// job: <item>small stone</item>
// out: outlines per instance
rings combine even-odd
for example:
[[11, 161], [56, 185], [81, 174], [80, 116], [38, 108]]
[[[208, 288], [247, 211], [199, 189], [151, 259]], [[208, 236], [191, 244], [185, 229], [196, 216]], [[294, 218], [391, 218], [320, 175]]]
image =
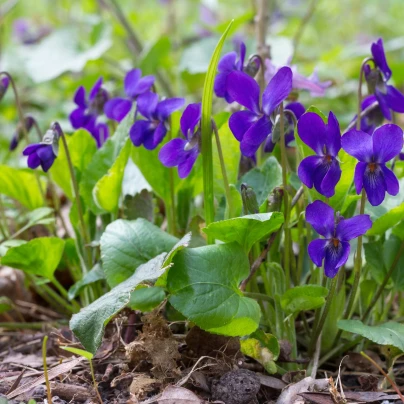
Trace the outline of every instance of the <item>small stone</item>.
[[217, 381], [212, 384], [212, 399], [222, 401], [228, 404], [251, 404], [256, 402], [256, 396], [260, 388], [260, 381], [257, 375], [252, 371], [244, 369], [240, 369], [228, 372], [225, 374]]

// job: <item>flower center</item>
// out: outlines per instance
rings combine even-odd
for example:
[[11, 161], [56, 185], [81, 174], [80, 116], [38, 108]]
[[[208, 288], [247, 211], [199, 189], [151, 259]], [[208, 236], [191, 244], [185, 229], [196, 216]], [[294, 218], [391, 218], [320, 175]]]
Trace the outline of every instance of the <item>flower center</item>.
[[328, 155], [327, 154], [325, 158], [327, 163], [330, 163], [332, 160], [332, 156]]
[[335, 248], [337, 248], [339, 245], [339, 240], [336, 238], [332, 238], [332, 242]]
[[377, 167], [377, 163], [372, 162], [368, 164], [369, 170], [371, 173], [375, 172], [375, 171]]

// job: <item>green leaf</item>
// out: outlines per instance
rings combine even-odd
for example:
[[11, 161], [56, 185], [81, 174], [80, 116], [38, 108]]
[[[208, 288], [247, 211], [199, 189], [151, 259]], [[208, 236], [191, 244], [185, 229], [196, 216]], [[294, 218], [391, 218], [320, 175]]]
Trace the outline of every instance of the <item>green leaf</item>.
[[160, 69], [168, 64], [167, 62], [169, 59], [171, 48], [171, 42], [169, 36], [162, 36], [147, 50], [143, 54], [142, 59], [140, 62], [140, 67], [144, 75], [154, 74]]
[[243, 354], [251, 357], [261, 363], [264, 367], [268, 373], [273, 374], [277, 372], [277, 368], [275, 362], [278, 358], [280, 351], [279, 343], [276, 337], [271, 334], [264, 333], [262, 330], [258, 330], [251, 334], [249, 338], [240, 340], [241, 350]]
[[234, 20], [232, 20], [218, 42], [212, 55], [205, 78], [202, 97], [201, 118], [201, 148], [203, 168], [203, 186], [205, 210], [205, 220], [208, 225], [214, 220], [214, 195], [213, 184], [214, 180], [213, 175], [212, 148], [212, 114], [213, 92], [214, 82], [216, 75], [220, 55], [224, 42]]
[[363, 247], [365, 252], [366, 264], [369, 268], [372, 275], [375, 280], [380, 284], [382, 283], [387, 272], [384, 261], [383, 257], [383, 253], [384, 249], [382, 242], [380, 240], [375, 242], [365, 243]]
[[134, 221], [128, 221], [120, 219], [108, 225], [100, 240], [101, 248], [101, 256], [103, 263], [103, 268], [108, 283], [112, 288], [130, 277], [138, 266], [147, 262], [159, 254], [170, 250], [179, 240], [175, 237], [170, 235], [151, 223], [144, 219], [138, 219]]
[[11, 310], [13, 308], [13, 304], [11, 300], [5, 296], [0, 296], [0, 314], [4, 313]]
[[124, 218], [130, 220], [134, 220], [138, 218], [143, 218], [151, 222], [154, 222], [154, 213], [155, 207], [153, 201], [153, 197], [151, 193], [145, 189], [133, 196], [131, 195], [126, 195], [123, 202]]
[[243, 176], [239, 182], [239, 184], [244, 183], [253, 188], [253, 189], [256, 194], [258, 203], [260, 207], [266, 203], [268, 195], [272, 192], [274, 188], [282, 184], [282, 171], [281, 167], [275, 157], [270, 156], [263, 164], [260, 168], [255, 168], [251, 170]]
[[[83, 50], [82, 37], [84, 31], [78, 30], [73, 26], [67, 26], [64, 28], [54, 31], [37, 45], [32, 45], [28, 47], [24, 46], [24, 55], [23, 60], [26, 72], [33, 81], [37, 83], [53, 79], [67, 71], [81, 72], [88, 61], [98, 59], [112, 45], [111, 36], [111, 26], [102, 25], [92, 27], [94, 31], [98, 31], [96, 39], [93, 43], [86, 42], [86, 46]], [[45, 61], [51, 61], [53, 60], [58, 62], [43, 63]]]
[[254, 243], [260, 240], [264, 237], [278, 230], [283, 223], [284, 219], [283, 214], [279, 212], [254, 214], [212, 223], [207, 227], [202, 230], [213, 238], [226, 242], [231, 242], [235, 241], [241, 245], [246, 253], [248, 253]]
[[127, 305], [133, 310], [138, 310], [142, 312], [148, 312], [152, 310], [160, 304], [164, 300], [166, 296], [163, 288], [155, 286], [150, 287], [140, 287], [131, 293], [130, 301]]
[[88, 273], [83, 276], [83, 278], [70, 287], [68, 291], [68, 296], [69, 300], [73, 300], [85, 287], [97, 281], [105, 279], [105, 275], [101, 265], [98, 262]]
[[[230, 184], [229, 186], [230, 190], [230, 195], [231, 203], [227, 204], [226, 203], [226, 208], [225, 217], [234, 218], [234, 217], [238, 217], [242, 214], [243, 204], [241, 195], [234, 184]], [[229, 204], [231, 208], [230, 210], [229, 208]]]
[[[68, 145], [70, 156], [79, 181], [82, 174], [89, 164], [97, 149], [95, 140], [88, 131], [81, 129], [70, 136], [66, 136], [66, 140]], [[73, 189], [68, 164], [64, 147], [60, 147], [58, 156], [51, 168], [50, 171], [52, 178], [56, 183], [64, 192], [68, 198], [73, 199]]]
[[94, 356], [93, 354], [87, 351], [72, 347], [62, 346], [60, 347], [66, 351], [70, 352], [83, 357], [89, 360], [92, 360]]
[[170, 262], [175, 253], [185, 247], [189, 242], [189, 235], [187, 235], [175, 245], [169, 254], [163, 253], [153, 258], [149, 261], [139, 266], [134, 273], [130, 277], [107, 293], [89, 305], [84, 308], [78, 313], [73, 315], [70, 321], [70, 328], [88, 352], [95, 354], [101, 343], [105, 327], [112, 318], [129, 303], [132, 291], [142, 282], [152, 282], [159, 278], [165, 271], [170, 264]]
[[[394, 262], [395, 258], [400, 250], [402, 245], [402, 241], [398, 237], [391, 235], [385, 242], [383, 247], [383, 255], [386, 271], [387, 273], [387, 268], [390, 269]], [[402, 292], [404, 289], [404, 254], [402, 253], [396, 265], [391, 277], [394, 287]]]
[[128, 160], [131, 147], [131, 141], [127, 138], [125, 145], [120, 152], [112, 167], [108, 171], [96, 184], [93, 190], [93, 196], [97, 205], [102, 209], [109, 212], [115, 212], [118, 210], [121, 193], [124, 171]]
[[54, 237], [43, 237], [34, 239], [22, 245], [14, 247], [8, 249], [6, 253], [1, 259], [1, 264], [22, 270], [27, 273], [44, 277], [51, 280], [54, 276], [54, 273], [62, 257], [65, 244], [64, 240]]
[[[260, 316], [260, 309], [256, 302], [243, 296], [238, 287], [241, 281], [249, 275], [249, 262], [247, 256], [236, 243], [207, 246], [184, 250], [178, 253], [173, 260], [173, 266], [168, 273], [167, 282], [167, 287], [171, 295], [168, 301], [180, 312], [203, 329], [234, 336], [250, 334], [258, 327], [258, 320]], [[234, 320], [237, 320], [236, 326], [223, 328]]]
[[[391, 196], [386, 193], [385, 199], [381, 205], [377, 206], [372, 206], [367, 202], [364, 212], [369, 214], [373, 222], [372, 228], [368, 230], [367, 235], [370, 236], [381, 235], [401, 221], [404, 215], [404, 194], [401, 193], [396, 196]], [[403, 189], [404, 185], [404, 178], [399, 180], [400, 189]]]
[[358, 334], [380, 345], [391, 345], [403, 351], [404, 351], [404, 325], [394, 322], [389, 322], [376, 326], [368, 326], [357, 320], [340, 320], [338, 323], [338, 327], [343, 330], [351, 333]]
[[328, 289], [324, 287], [317, 285], [304, 285], [292, 288], [288, 290], [282, 295], [281, 300], [281, 305], [283, 310], [288, 313], [297, 313], [301, 311], [312, 310], [321, 307], [325, 302], [325, 298], [328, 294]]
[[26, 244], [27, 242], [26, 240], [12, 239], [11, 240], [7, 240], [1, 243], [0, 246], [0, 257], [4, 256], [8, 250], [8, 249]]
[[[31, 170], [25, 170], [9, 167], [5, 165], [0, 165], [0, 193], [16, 200], [28, 209], [33, 210], [43, 206], [44, 204], [43, 198], [38, 185], [36, 174]], [[44, 187], [43, 182], [41, 187]]]
[[130, 128], [133, 123], [133, 115], [131, 110], [119, 125], [114, 135], [105, 142], [101, 148], [97, 150], [87, 167], [84, 171], [82, 177], [80, 184], [80, 194], [84, 200], [86, 205], [93, 213], [98, 214], [106, 213], [104, 209], [100, 209], [93, 198], [93, 191], [98, 181], [108, 173], [120, 153], [126, 142]]

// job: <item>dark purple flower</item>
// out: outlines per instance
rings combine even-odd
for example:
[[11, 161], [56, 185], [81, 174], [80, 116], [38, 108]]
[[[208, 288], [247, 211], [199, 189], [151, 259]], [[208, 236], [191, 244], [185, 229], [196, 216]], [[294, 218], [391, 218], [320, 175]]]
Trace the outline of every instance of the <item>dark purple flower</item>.
[[[298, 73], [296, 65], [290, 65], [293, 75], [292, 85], [293, 89], [300, 89], [309, 91], [311, 96], [314, 97], [324, 96], [326, 89], [331, 86], [332, 82], [330, 81], [321, 82], [318, 76], [316, 69], [313, 72], [309, 77], [306, 77], [299, 73]], [[268, 83], [280, 69], [280, 68], [274, 65], [270, 59], [265, 59], [265, 79]], [[288, 61], [287, 66], [289, 66], [290, 61]]]
[[143, 144], [146, 149], [151, 150], [155, 149], [157, 146], [163, 139], [167, 132], [168, 119], [171, 114], [182, 107], [185, 100], [182, 98], [169, 98], [159, 102], [157, 94], [150, 92], [138, 97], [137, 106], [137, 111], [147, 119], [137, 120], [131, 128], [129, 133], [132, 143], [137, 147]]
[[[378, 104], [374, 109], [369, 112], [361, 119], [360, 128], [363, 131], [369, 134], [373, 133], [375, 129], [383, 123], [384, 116]], [[378, 101], [375, 95], [369, 95], [362, 100], [361, 107], [362, 112], [371, 105]], [[356, 115], [354, 119], [356, 121]]]
[[[285, 145], [287, 146], [295, 140], [294, 134], [295, 124], [305, 112], [305, 107], [301, 103], [297, 102], [291, 102], [285, 106], [285, 119], [286, 117], [285, 126]], [[273, 142], [273, 136], [272, 131], [268, 136], [265, 142], [264, 151], [268, 153], [272, 152], [274, 148], [276, 143]], [[294, 119], [291, 114], [291, 112], [294, 116]]]
[[181, 130], [185, 138], [176, 138], [171, 140], [160, 149], [159, 158], [163, 165], [167, 167], [178, 167], [178, 174], [180, 178], [184, 178], [188, 176], [200, 152], [200, 141], [201, 143], [200, 133], [201, 103], [197, 103], [193, 104], [190, 104], [185, 108], [180, 121]]
[[240, 147], [242, 154], [248, 157], [253, 157], [260, 146], [267, 138], [270, 133], [271, 135], [273, 125], [272, 121], [280, 104], [287, 98], [292, 88], [292, 73], [289, 67], [284, 67], [277, 72], [264, 91], [262, 97], [262, 108], [260, 105], [260, 88], [256, 81], [245, 73], [238, 71], [234, 71], [228, 75], [227, 88], [229, 93], [232, 98], [247, 109], [233, 113], [229, 120], [229, 126], [237, 140], [240, 141]]
[[324, 202], [318, 200], [307, 206], [306, 213], [306, 221], [311, 224], [315, 231], [325, 238], [312, 240], [308, 247], [308, 252], [311, 259], [317, 267], [321, 267], [324, 259], [324, 268], [326, 277], [334, 278], [337, 273], [339, 268], [346, 263], [350, 252], [350, 245], [349, 241], [366, 233], [372, 226], [369, 215], [358, 215], [349, 219], [345, 219], [337, 214], [334, 218], [334, 210]]
[[372, 44], [371, 49], [372, 54], [375, 66], [373, 70], [367, 63], [364, 67], [364, 72], [370, 91], [374, 93], [379, 104], [379, 106], [384, 116], [388, 120], [392, 120], [391, 110], [402, 113], [404, 110], [404, 94], [403, 94], [393, 86], [386, 84], [392, 75], [391, 69], [388, 66], [384, 50], [382, 38], [381, 37], [378, 41]]
[[98, 121], [99, 116], [103, 115], [104, 105], [108, 100], [109, 96], [106, 90], [102, 86], [103, 80], [101, 76], [94, 85], [87, 99], [86, 91], [83, 86], [80, 86], [76, 92], [74, 97], [74, 101], [77, 107], [70, 115], [70, 121], [74, 129], [84, 128], [84, 129], [88, 130], [95, 139], [98, 147], [101, 147], [109, 135], [108, 126], [103, 122]]
[[114, 120], [121, 122], [129, 112], [131, 110], [133, 102], [140, 96], [149, 92], [154, 83], [155, 79], [152, 75], [141, 77], [142, 73], [140, 69], [133, 69], [126, 74], [124, 81], [124, 90], [127, 98], [122, 98], [118, 97], [110, 100], [105, 104], [104, 110], [107, 117]]
[[41, 142], [37, 144], [33, 144], [26, 147], [23, 152], [23, 155], [28, 156], [28, 166], [32, 169], [36, 169], [40, 164], [44, 172], [47, 172], [53, 164], [58, 153], [58, 145], [59, 139], [62, 133], [60, 126], [56, 121], [51, 127], [45, 134]]
[[326, 125], [320, 116], [312, 112], [307, 112], [299, 120], [297, 125], [299, 136], [303, 142], [309, 146], [317, 155], [309, 156], [302, 160], [298, 168], [298, 175], [303, 184], [310, 188], [314, 186], [317, 191], [326, 197], [332, 197], [335, 192], [335, 188], [341, 176], [341, 171], [337, 157], [338, 153], [341, 148], [341, 140], [339, 124], [333, 112], [329, 112], [328, 123]]
[[393, 171], [386, 167], [386, 163], [398, 155], [403, 147], [403, 131], [399, 126], [392, 124], [386, 124], [376, 129], [372, 135], [359, 130], [351, 130], [344, 135], [341, 140], [342, 148], [349, 154], [359, 160], [356, 166], [354, 179], [357, 195], [364, 187], [368, 199], [371, 205], [376, 206], [380, 205], [383, 201], [385, 197], [385, 192], [394, 196], [398, 194], [399, 190], [399, 183]]
[[[24, 136], [24, 130], [21, 124], [22, 123], [18, 123], [17, 127], [14, 133], [11, 141], [9, 146], [9, 150], [12, 151], [16, 149], [19, 143]], [[34, 123], [34, 119], [30, 116], [26, 116], [24, 122], [25, 130], [27, 134], [29, 133], [32, 128]]]
[[10, 81], [9, 77], [5, 76], [0, 79], [0, 100], [3, 98], [9, 86]]
[[228, 75], [234, 71], [242, 72], [244, 67], [244, 63], [246, 52], [246, 47], [244, 42], [240, 42], [239, 54], [235, 51], [230, 52], [224, 55], [220, 60], [218, 66], [218, 73], [215, 79], [214, 86], [214, 91], [217, 97], [225, 98], [228, 103], [234, 102], [233, 97], [229, 94], [228, 87]]

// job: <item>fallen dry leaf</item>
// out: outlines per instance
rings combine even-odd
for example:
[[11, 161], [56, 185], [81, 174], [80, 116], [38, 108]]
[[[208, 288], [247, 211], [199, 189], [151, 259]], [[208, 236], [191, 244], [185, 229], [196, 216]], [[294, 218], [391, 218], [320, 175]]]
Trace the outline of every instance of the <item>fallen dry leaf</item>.
[[192, 392], [182, 387], [169, 386], [164, 390], [162, 394], [157, 400], [157, 404], [202, 404], [205, 402], [202, 400]]

